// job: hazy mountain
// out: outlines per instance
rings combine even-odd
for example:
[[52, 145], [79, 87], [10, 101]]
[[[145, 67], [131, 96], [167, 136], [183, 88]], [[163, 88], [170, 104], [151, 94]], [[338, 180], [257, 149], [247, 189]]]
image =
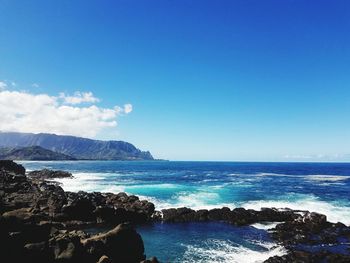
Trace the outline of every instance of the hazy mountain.
[[6, 147], [11, 148], [18, 147], [39, 146], [50, 151], [63, 154], [77, 159], [98, 160], [153, 160], [151, 153], [147, 151], [142, 151], [138, 149], [133, 145], [127, 142], [121, 141], [106, 141], [96, 140], [72, 136], [63, 136], [59, 135], [42, 133], [38, 134], [11, 132], [0, 132], [0, 147]]
[[0, 148], [0, 159], [7, 160], [74, 160], [76, 159], [72, 157], [64, 154], [51, 151], [43, 148], [39, 146], [30, 146], [26, 147], [6, 148]]

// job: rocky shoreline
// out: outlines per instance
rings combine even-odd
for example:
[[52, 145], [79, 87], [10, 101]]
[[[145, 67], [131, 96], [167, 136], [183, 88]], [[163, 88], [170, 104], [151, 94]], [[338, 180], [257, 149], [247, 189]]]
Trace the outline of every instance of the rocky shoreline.
[[[156, 212], [154, 204], [145, 200], [141, 200], [136, 196], [123, 193], [116, 194], [108, 193], [65, 192], [59, 185], [50, 180], [55, 178], [72, 177], [68, 172], [44, 170], [31, 172], [26, 175], [24, 167], [11, 161], [0, 161], [0, 231], [1, 257], [3, 261], [21, 262], [25, 261], [34, 262], [116, 262], [114, 263], [158, 262], [157, 258], [146, 260], [142, 238], [134, 229], [132, 225], [157, 222], [171, 223], [221, 221], [238, 226], [242, 226], [265, 222], [279, 222], [270, 233], [273, 240], [287, 248], [289, 253], [280, 257], [272, 257], [265, 261], [269, 263], [288, 262], [350, 262], [349, 250], [350, 238], [350, 227], [340, 223], [330, 223], [324, 215], [307, 211], [281, 210], [266, 208], [259, 211], [237, 208], [232, 210], [228, 208], [196, 211], [188, 208], [167, 209]], [[81, 230], [88, 226], [113, 226], [109, 232], [92, 235], [87, 234]], [[347, 250], [344, 254], [326, 247], [334, 247], [347, 245]]]

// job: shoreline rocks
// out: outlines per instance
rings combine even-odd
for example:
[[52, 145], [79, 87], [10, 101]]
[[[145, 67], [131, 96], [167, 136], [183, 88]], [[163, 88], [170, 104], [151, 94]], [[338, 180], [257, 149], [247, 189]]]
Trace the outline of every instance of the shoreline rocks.
[[284, 210], [280, 210], [275, 208], [263, 208], [259, 211], [249, 209], [247, 210], [243, 208], [236, 208], [232, 210], [227, 207], [211, 209], [212, 210], [197, 210], [197, 211], [185, 207], [181, 208], [162, 209], [162, 216], [158, 215], [158, 220], [166, 222], [193, 222], [216, 221], [223, 221], [237, 226], [241, 226], [248, 225], [261, 222], [280, 222], [289, 221], [297, 219], [300, 215], [296, 211], [288, 209]]
[[[72, 176], [67, 172], [45, 170], [32, 172], [29, 177], [25, 175], [25, 168], [11, 161], [0, 161], [0, 227], [1, 261], [22, 262], [84, 262], [88, 263], [105, 262], [135, 263], [144, 262], [158, 263], [156, 259], [146, 261], [142, 238], [133, 228], [131, 224], [150, 222], [154, 209], [154, 205], [135, 196], [129, 196], [123, 193], [117, 194], [88, 193], [84, 192], [66, 192], [58, 185], [45, 180]], [[116, 227], [107, 233], [91, 236], [78, 229], [88, 225], [98, 225], [107, 224]]]
[[[13, 162], [0, 160], [0, 243], [4, 252], [0, 257], [6, 261], [19, 262], [25, 261], [36, 262], [85, 262], [90, 263], [105, 262], [137, 263], [141, 262], [158, 263], [156, 258], [146, 260], [142, 238], [133, 228], [131, 224], [140, 224], [158, 222], [168, 223], [201, 222], [219, 221], [239, 226], [244, 226], [262, 222], [279, 222], [270, 232], [271, 238], [288, 250], [288, 254], [280, 257], [272, 257], [264, 262], [270, 263], [291, 262], [324, 262], [349, 262], [350, 249], [348, 244], [348, 253], [339, 253], [326, 248], [324, 244], [330, 245], [334, 247], [350, 243], [350, 227], [340, 223], [329, 223], [325, 215], [312, 212], [286, 209], [264, 208], [259, 211], [241, 208], [230, 209], [226, 207], [208, 210], [193, 210], [187, 207], [166, 209], [157, 212], [153, 203], [140, 199], [136, 196], [123, 193], [116, 194], [108, 193], [66, 192], [58, 185], [46, 180], [51, 180], [55, 178], [71, 178], [71, 174], [61, 171], [44, 170], [31, 172], [26, 177], [24, 167]], [[84, 226], [115, 226], [110, 231], [92, 236], [81, 231]], [[320, 246], [319, 250], [310, 249], [314, 246]]]
[[41, 169], [43, 170], [37, 170], [29, 172], [28, 175], [31, 179], [42, 180], [47, 180], [61, 178], [73, 178], [73, 175], [70, 173], [65, 171], [57, 170]]
[[[5, 169], [0, 170], [0, 193], [1, 203], [0, 212], [7, 216], [16, 216], [20, 218], [35, 221], [46, 221], [66, 223], [73, 221], [79, 221], [89, 223], [100, 223], [117, 224], [125, 222], [139, 223], [143, 223], [151, 221], [155, 208], [153, 204], [145, 200], [139, 200], [138, 196], [129, 195], [122, 193], [116, 194], [95, 192], [91, 193], [83, 192], [65, 192], [59, 185], [44, 181], [48, 178], [53, 179], [57, 174], [60, 178], [70, 176], [71, 178], [71, 174], [60, 171], [51, 171], [45, 170], [32, 172], [30, 177], [23, 175], [22, 170], [11, 163]], [[17, 174], [19, 170], [22, 174]]]
[[25, 175], [25, 169], [22, 165], [18, 164], [11, 160], [0, 160], [0, 171], [6, 171], [13, 174], [20, 175]]

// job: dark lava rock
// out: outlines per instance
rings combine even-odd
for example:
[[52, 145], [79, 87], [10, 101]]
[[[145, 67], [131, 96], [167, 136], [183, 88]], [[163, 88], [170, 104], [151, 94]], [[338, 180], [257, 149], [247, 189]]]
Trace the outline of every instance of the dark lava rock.
[[[120, 224], [125, 222], [142, 223], [160, 220], [167, 222], [189, 222], [220, 221], [240, 226], [261, 222], [280, 222], [270, 233], [272, 238], [290, 251], [287, 255], [269, 258], [266, 262], [350, 262], [349, 256], [331, 251], [324, 245], [333, 246], [343, 246], [350, 243], [350, 227], [340, 223], [329, 223], [325, 215], [305, 211], [281, 210], [270, 208], [264, 208], [259, 211], [241, 208], [237, 208], [232, 210], [226, 207], [216, 209], [195, 211], [189, 208], [165, 209], [161, 212], [157, 211], [152, 203], [140, 199], [136, 196], [123, 193], [115, 194], [109, 193], [65, 192], [60, 186], [44, 180], [52, 177], [51, 172], [42, 171], [30, 178], [25, 176], [24, 168], [10, 161], [0, 161], [0, 228], [1, 262], [50, 262], [125, 263], [143, 262], [158, 263], [157, 259], [145, 260], [142, 238], [129, 224]], [[95, 225], [100, 224], [119, 225], [114, 229], [108, 232], [91, 237], [80, 230], [67, 231], [88, 225]], [[321, 251], [308, 252], [306, 248], [321, 247]]]
[[[109, 232], [91, 237], [80, 231], [68, 231], [66, 227], [70, 229], [84, 226], [88, 224], [117, 224], [127, 222], [143, 223], [151, 220], [154, 213], [154, 205], [133, 195], [129, 196], [125, 193], [113, 194], [78, 192], [79, 193], [65, 192], [60, 186], [44, 180], [60, 177], [67, 177], [72, 175], [59, 171], [44, 170], [32, 172], [30, 177], [25, 176], [25, 170], [11, 161], [3, 161], [0, 171], [0, 228], [1, 262], [37, 262], [41, 263], [60, 262], [79, 262], [94, 263], [99, 262], [138, 263], [145, 260], [143, 242], [140, 235], [128, 224], [122, 224]], [[145, 262], [158, 262], [155, 258]]]
[[292, 220], [281, 223], [276, 226], [272, 233], [272, 238], [289, 249], [291, 252], [286, 255], [278, 257], [273, 257], [264, 262], [270, 263], [289, 262], [323, 262], [327, 263], [340, 262], [350, 262], [350, 250], [346, 253], [337, 251], [336, 246], [343, 246], [350, 243], [350, 228], [341, 223], [332, 223], [328, 222], [326, 216], [324, 215], [313, 212], [306, 212], [293, 220]]
[[62, 209], [63, 207], [67, 202], [67, 197], [64, 191], [60, 186], [48, 184], [45, 182], [43, 182], [38, 184], [38, 186], [40, 190], [40, 194], [38, 198], [36, 200], [36, 206], [35, 204], [36, 209], [43, 212], [47, 214], [51, 217], [53, 218], [62, 213]]
[[295, 213], [299, 211], [295, 211], [288, 209], [284, 209], [282, 210], [274, 208], [261, 208], [261, 210], [256, 213], [257, 219], [259, 221], [278, 222], [292, 221], [293, 220], [299, 217], [299, 214]]
[[98, 256], [97, 260], [98, 259], [105, 255], [113, 262], [139, 262], [145, 259], [143, 242], [141, 236], [128, 224], [123, 223], [119, 225], [115, 228], [105, 233], [99, 234], [83, 240], [82, 243], [86, 251], [91, 254]]
[[80, 192], [76, 193], [69, 193], [68, 196], [68, 203], [63, 206], [62, 208], [62, 212], [67, 215], [69, 219], [73, 219], [85, 221], [89, 221], [93, 220], [94, 216], [93, 217], [93, 212], [95, 209], [95, 207], [92, 202], [88, 196], [88, 193], [83, 192]]
[[327, 222], [326, 216], [321, 214], [308, 212], [303, 215], [299, 215], [299, 217], [292, 221], [287, 221], [283, 223], [277, 225], [273, 234], [272, 233], [273, 238], [285, 244], [289, 244], [308, 243], [310, 244], [317, 243], [319, 239], [323, 239], [323, 231], [333, 226], [331, 223]]
[[[41, 224], [28, 224], [14, 218], [4, 218], [0, 216], [1, 262], [31, 262], [44, 263], [63, 262], [72, 263], [79, 262], [92, 263], [101, 262], [108, 263], [138, 263], [145, 260], [143, 241], [140, 235], [128, 224], [122, 224], [108, 232], [96, 235], [91, 237], [87, 234], [80, 230], [75, 230], [71, 231], [65, 230], [58, 230], [51, 223]], [[157, 259], [151, 259], [149, 262], [157, 263]]]
[[25, 173], [25, 168], [21, 165], [16, 163], [11, 160], [0, 160], [0, 170], [5, 171], [16, 174], [20, 175], [24, 175]]
[[[208, 210], [200, 210], [196, 211], [185, 207], [174, 209], [176, 208], [162, 210], [162, 216], [160, 220], [167, 222], [189, 222], [212, 221], [220, 221], [240, 226], [250, 225], [254, 223], [263, 222], [279, 222], [270, 234], [275, 241], [289, 249], [290, 253], [281, 257], [273, 257], [266, 261], [271, 263], [276, 262], [348, 262], [349, 256], [329, 250], [325, 250], [325, 245], [343, 246], [350, 243], [350, 228], [341, 223], [332, 223], [328, 222], [326, 216], [318, 213], [305, 211], [295, 211], [288, 209], [279, 210], [274, 208], [264, 208], [259, 211], [241, 208], [236, 208], [232, 210], [226, 207]], [[309, 252], [298, 249], [299, 245], [310, 246], [316, 245], [324, 249], [322, 252]], [[328, 261], [321, 261], [324, 257]], [[160, 218], [156, 214], [154, 218]]]
[[195, 218], [196, 218], [195, 215], [196, 211], [185, 207], [181, 208], [174, 209], [176, 208], [164, 209], [162, 211], [163, 217], [163, 221], [168, 222], [179, 222], [196, 221]]
[[212, 210], [200, 210], [196, 211], [185, 207], [183, 208], [179, 208], [163, 209], [161, 218], [158, 214], [154, 214], [154, 218], [158, 218], [165, 222], [190, 222], [213, 221], [221, 221], [240, 226], [244, 225], [248, 225], [259, 222], [278, 222], [291, 221], [297, 218], [299, 216], [291, 210], [283, 211], [271, 208], [265, 208], [260, 211], [251, 210], [247, 210], [243, 208], [236, 208], [232, 210], [227, 207], [211, 209]]
[[298, 263], [349, 263], [350, 261], [350, 256], [341, 254], [327, 252], [327, 251], [314, 252], [314, 253], [304, 251], [297, 250], [293, 251], [292, 251], [285, 255], [281, 256], [277, 256], [271, 257], [263, 262], [266, 263], [289, 263], [293, 262]]
[[38, 188], [27, 180], [26, 176], [24, 175], [13, 174], [5, 171], [0, 171], [0, 202], [1, 204], [0, 208], [0, 212], [1, 212], [23, 208], [29, 208], [35, 206], [35, 201], [39, 193]]
[[35, 179], [43, 180], [59, 178], [73, 178], [73, 176], [71, 173], [64, 171], [58, 170], [54, 170], [45, 169], [41, 170], [37, 170], [29, 172], [28, 175], [30, 178]]
[[44, 170], [33, 173], [31, 178], [24, 175], [18, 175], [4, 170], [0, 170], [0, 213], [5, 213], [4, 216], [9, 217], [16, 217], [21, 220], [29, 222], [51, 221], [64, 223], [66, 225], [74, 224], [78, 223], [79, 225], [95, 223], [104, 224], [117, 224], [125, 222], [143, 223], [152, 220], [152, 216], [154, 212], [154, 205], [148, 201], [142, 200], [135, 196], [129, 196], [124, 193], [116, 194], [89, 193], [81, 191], [77, 193], [65, 192], [59, 185], [46, 181], [47, 178], [53, 178], [57, 172], [61, 176], [70, 176], [70, 174], [63, 175], [63, 172]]
[[86, 238], [86, 234], [81, 231], [72, 231], [70, 232], [62, 231], [58, 234], [54, 235], [49, 241], [49, 249], [53, 252], [53, 256], [54, 260], [59, 261], [65, 261], [78, 262], [84, 259], [88, 259], [88, 253], [85, 251], [81, 241], [82, 238]]

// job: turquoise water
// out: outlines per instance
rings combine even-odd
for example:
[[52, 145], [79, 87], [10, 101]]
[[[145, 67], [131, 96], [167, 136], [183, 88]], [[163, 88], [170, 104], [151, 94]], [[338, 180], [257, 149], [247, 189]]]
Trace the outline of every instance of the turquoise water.
[[[157, 209], [186, 206], [195, 209], [227, 206], [232, 208], [239, 207], [258, 209], [262, 207], [270, 207], [302, 209], [319, 212], [327, 215], [329, 221], [350, 224], [350, 164], [342, 163], [274, 163], [194, 162], [131, 162], [109, 161], [71, 161], [69, 162], [23, 162], [24, 166], [29, 170], [45, 168], [67, 170], [72, 172], [76, 179], [60, 179], [64, 189], [70, 191], [80, 191], [125, 192], [138, 195], [155, 203]], [[259, 262], [271, 255], [283, 253], [283, 249], [275, 246], [261, 228], [268, 228], [260, 225], [244, 228], [237, 228], [224, 224], [158, 224], [139, 228], [145, 241], [147, 255], [158, 255], [163, 261], [204, 262]]]

